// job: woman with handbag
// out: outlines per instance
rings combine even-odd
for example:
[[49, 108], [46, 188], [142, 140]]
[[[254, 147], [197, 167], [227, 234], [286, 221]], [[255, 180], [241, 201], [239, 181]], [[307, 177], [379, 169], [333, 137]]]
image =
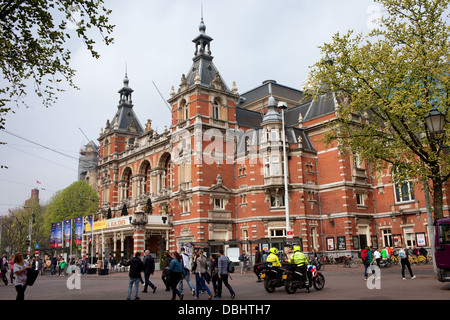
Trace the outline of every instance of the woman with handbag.
[[15, 277], [15, 288], [17, 293], [16, 300], [24, 300], [24, 295], [27, 285], [27, 270], [31, 268], [31, 267], [28, 261], [24, 261], [23, 256], [21, 252], [17, 252], [15, 256], [14, 257], [13, 264], [14, 262], [13, 270]]
[[198, 253], [199, 253], [197, 257], [193, 258], [195, 259], [196, 269], [195, 268], [196, 285], [196, 295], [195, 300], [199, 300], [199, 293], [202, 288], [203, 288], [208, 292], [209, 296], [209, 300], [211, 300], [213, 296], [213, 295], [210, 290], [206, 284], [206, 271], [207, 269], [206, 258], [203, 254], [203, 249], [200, 249]]

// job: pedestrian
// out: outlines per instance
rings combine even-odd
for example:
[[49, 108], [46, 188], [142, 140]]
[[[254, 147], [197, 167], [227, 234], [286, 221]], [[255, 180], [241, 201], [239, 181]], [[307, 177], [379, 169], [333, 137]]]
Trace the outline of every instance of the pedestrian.
[[235, 293], [232, 288], [228, 282], [228, 265], [230, 261], [228, 257], [224, 255], [223, 250], [219, 248], [218, 254], [219, 252], [218, 267], [218, 293], [217, 297], [221, 299], [222, 288], [222, 284], [226, 284], [225, 285], [228, 289], [231, 295], [231, 298], [234, 299], [235, 297]]
[[51, 266], [51, 275], [54, 276], [56, 275], [56, 273], [58, 262], [57, 255], [55, 254], [52, 259]]
[[143, 292], [146, 293], [147, 291], [147, 287], [149, 286], [153, 289], [153, 293], [155, 293], [157, 289], [157, 288], [150, 280], [150, 275], [153, 275], [155, 268], [155, 263], [153, 258], [151, 255], [149, 250], [145, 250], [144, 255], [144, 259], [143, 263], [144, 267], [143, 266], [144, 276], [144, 288]]
[[407, 245], [403, 245], [403, 248], [400, 249], [398, 255], [401, 260], [402, 271], [402, 276], [403, 280], [406, 280], [405, 275], [405, 267], [407, 267], [409, 271], [412, 280], [416, 278], [413, 274], [410, 264], [409, 259], [409, 254], [410, 256], [409, 249], [405, 246]]
[[178, 290], [177, 286], [184, 276], [184, 267], [181, 256], [178, 252], [174, 252], [172, 256], [173, 258], [170, 263], [169, 267], [169, 271], [170, 275], [169, 276], [170, 286], [172, 290], [172, 299], [170, 300], [175, 300], [176, 296], [178, 295], [181, 301], [182, 299], [183, 301], [183, 293]]
[[63, 277], [65, 275], [65, 271], [66, 263], [65, 259], [61, 256], [60, 255], [59, 268], [59, 276], [61, 276], [61, 272], [63, 273]]
[[3, 254], [1, 259], [0, 262], [0, 267], [3, 281], [6, 286], [8, 285], [8, 280], [7, 276], [8, 268], [8, 261], [6, 257], [6, 254]]
[[254, 269], [253, 271], [257, 277], [257, 281], [255, 282], [261, 282], [260, 273], [260, 265], [262, 262], [262, 254], [258, 247], [255, 247], [255, 256]]
[[14, 255], [11, 255], [9, 260], [8, 262], [10, 274], [10, 281], [11, 285], [14, 285], [14, 279], [15, 279], [13, 270], [14, 264]]
[[135, 301], [141, 299], [138, 297], [139, 283], [141, 280], [141, 275], [144, 266], [142, 261], [140, 257], [141, 253], [140, 252], [136, 252], [135, 256], [129, 260], [122, 262], [126, 266], [130, 266], [129, 273], [129, 284], [127, 300], [131, 300], [131, 295], [133, 284], [135, 288], [134, 297]]
[[[368, 275], [367, 270], [372, 263], [373, 257], [372, 253], [369, 247], [367, 245], [361, 252], [361, 259], [363, 260], [364, 268], [365, 269], [364, 274], [365, 280], [369, 279], [368, 278]], [[371, 272], [374, 273], [374, 271]]]
[[381, 255], [379, 251], [377, 250], [379, 249], [375, 249], [374, 253], [373, 254], [375, 260], [378, 267], [379, 269], [380, 267]]
[[114, 255], [111, 254], [110, 259], [111, 272], [113, 273], [116, 272], [116, 268], [117, 262]]
[[27, 269], [31, 268], [31, 266], [28, 261], [24, 261], [23, 256], [21, 252], [17, 252], [15, 256], [13, 261], [14, 265], [13, 267], [13, 271], [15, 275], [15, 288], [17, 293], [16, 300], [24, 300], [24, 296], [27, 285], [26, 283], [27, 277], [27, 272], [26, 274]]
[[181, 252], [180, 257], [181, 257], [184, 269], [183, 270], [183, 278], [182, 276], [178, 285], [178, 289], [182, 294], [183, 290], [183, 279], [185, 279], [191, 291], [193, 296], [195, 295], [195, 289], [190, 279], [190, 272], [191, 270], [190, 259], [189, 255], [185, 252], [185, 248], [181, 248]]
[[170, 255], [169, 251], [165, 251], [164, 256], [162, 267], [162, 280], [166, 287], [166, 290], [164, 291], [170, 291], [170, 287], [169, 274], [170, 276], [169, 267], [170, 263], [172, 259], [172, 258]]
[[214, 295], [216, 298], [218, 294], [218, 266], [217, 255], [213, 254], [211, 254], [210, 258], [211, 262], [210, 265], [211, 277], [211, 281], [213, 285]]
[[203, 255], [204, 251], [205, 250], [201, 249], [198, 251], [198, 255], [199, 256], [195, 257], [196, 268], [195, 272], [196, 284], [196, 295], [195, 300], [199, 300], [199, 294], [201, 289], [203, 289], [207, 291], [209, 295], [209, 299], [207, 300], [212, 300], [213, 295], [207, 285], [205, 280], [206, 278], [207, 265], [206, 261], [206, 257]]
[[388, 252], [386, 247], [384, 247], [381, 251], [381, 257], [383, 261], [387, 260], [388, 256]]
[[248, 259], [247, 255], [246, 254], [244, 250], [239, 257], [239, 259], [241, 262], [241, 273], [245, 273], [245, 269]]
[[87, 258], [85, 255], [82, 259], [81, 264], [81, 274], [85, 274], [87, 269], [87, 262], [88, 264]]
[[266, 262], [268, 255], [267, 251], [263, 250], [262, 251], [262, 262]]

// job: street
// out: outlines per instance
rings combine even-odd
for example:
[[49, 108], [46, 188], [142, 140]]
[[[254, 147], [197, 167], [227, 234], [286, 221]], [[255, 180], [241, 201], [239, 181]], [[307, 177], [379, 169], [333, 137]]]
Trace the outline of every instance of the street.
[[[353, 269], [345, 268], [340, 265], [327, 265], [323, 273], [325, 277], [325, 288], [319, 292], [313, 288], [309, 294], [303, 289], [299, 290], [294, 294], [290, 295], [285, 292], [283, 287], [277, 288], [275, 292], [270, 294], [265, 291], [262, 283], [257, 283], [255, 275], [250, 271], [244, 274], [236, 273], [231, 275], [230, 283], [236, 293], [234, 301], [249, 300], [267, 301], [272, 300], [391, 300], [450, 300], [450, 283], [442, 283], [434, 279], [432, 265], [424, 265], [412, 266], [416, 279], [411, 280], [406, 269], [407, 280], [402, 280], [400, 266], [392, 266], [386, 269], [381, 269], [381, 276], [376, 286], [374, 281], [365, 281], [363, 275], [364, 269], [362, 264]], [[49, 273], [39, 277], [33, 286], [26, 289], [24, 300], [126, 300], [128, 287], [128, 273], [123, 272], [102, 276], [96, 275], [82, 275], [77, 280], [76, 275], [59, 277], [60, 276], [51, 277]], [[155, 294], [149, 287], [148, 293], [142, 293], [143, 286], [139, 287], [139, 298], [144, 301], [149, 300], [170, 300], [172, 292], [166, 292], [161, 279], [161, 272], [157, 271], [149, 278], [158, 288]], [[2, 301], [15, 299], [16, 293], [13, 285], [4, 286], [0, 284], [0, 297]], [[184, 301], [194, 300], [194, 296], [190, 293], [186, 282], [184, 282]], [[228, 290], [224, 287], [221, 301], [232, 302]], [[209, 296], [205, 293], [200, 295], [200, 300], [206, 301]], [[195, 287], [195, 276], [191, 275], [191, 280]], [[212, 291], [212, 283], [208, 286]]]

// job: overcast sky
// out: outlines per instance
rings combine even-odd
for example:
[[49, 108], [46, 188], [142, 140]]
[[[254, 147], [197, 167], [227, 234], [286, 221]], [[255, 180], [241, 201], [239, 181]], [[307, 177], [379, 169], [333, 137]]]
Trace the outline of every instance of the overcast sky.
[[[381, 8], [367, 0], [202, 0], [150, 0], [106, 1], [106, 7], [112, 10], [111, 21], [116, 27], [113, 35], [115, 42], [108, 47], [98, 42], [97, 49], [101, 56], [98, 60], [91, 57], [83, 44], [75, 40], [69, 43], [72, 53], [72, 67], [77, 70], [75, 81], [80, 90], [71, 89], [66, 84], [61, 87], [68, 90], [60, 94], [57, 104], [46, 110], [32, 94], [27, 99], [28, 107], [15, 108], [16, 113], [7, 116], [6, 130], [20, 137], [0, 131], [0, 140], [8, 144], [0, 147], [0, 163], [10, 168], [0, 170], [0, 215], [20, 206], [30, 197], [32, 187], [40, 188], [41, 205], [47, 203], [55, 192], [65, 188], [77, 180], [79, 149], [88, 142], [84, 135], [96, 142], [101, 128], [105, 127], [106, 120], [111, 120], [116, 112], [119, 98], [118, 90], [122, 87], [126, 64], [128, 69], [129, 86], [134, 90], [133, 97], [134, 110], [142, 125], [151, 118], [153, 128], [162, 133], [164, 125], [171, 126], [171, 116], [165, 103], [154, 86], [153, 81], [167, 101], [171, 86], [178, 88], [182, 74], [186, 74], [191, 66], [195, 49], [192, 41], [198, 34], [202, 4], [206, 33], [213, 38], [211, 49], [215, 65], [230, 88], [234, 80], [240, 94], [259, 86], [265, 80], [272, 79], [283, 85], [300, 89], [310, 66], [320, 58], [318, 46], [331, 41], [331, 36], [337, 32], [343, 33], [350, 29], [367, 34], [370, 30], [370, 22]], [[25, 140], [26, 139], [46, 147], [42, 147]], [[94, 34], [95, 39], [100, 39], [99, 34]]]

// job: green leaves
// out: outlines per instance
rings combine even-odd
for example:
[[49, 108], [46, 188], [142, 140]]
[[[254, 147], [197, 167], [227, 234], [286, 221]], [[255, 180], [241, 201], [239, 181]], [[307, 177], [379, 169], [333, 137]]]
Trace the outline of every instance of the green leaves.
[[[355, 35], [350, 31], [344, 35], [336, 34], [330, 43], [325, 44], [321, 47], [323, 58], [312, 67], [311, 82], [316, 89], [315, 98], [327, 91], [333, 92], [341, 103], [336, 113], [336, 119], [330, 122], [330, 130], [325, 136], [325, 142], [329, 144], [337, 142], [343, 150], [348, 149], [371, 162], [376, 171], [388, 170], [392, 174], [390, 166], [397, 167], [401, 165], [403, 170], [393, 176], [395, 181], [414, 178], [420, 181], [431, 179], [436, 187], [450, 177], [450, 158], [426, 129], [424, 118], [434, 106], [446, 115], [445, 132], [450, 131], [450, 73], [449, 48], [450, 29], [446, 22], [449, 18], [444, 13], [448, 8], [450, 0], [376, 0], [384, 6], [386, 14], [380, 21], [380, 27], [366, 35]], [[449, 134], [443, 134], [441, 144], [450, 145]]]
[[[73, 81], [75, 71], [70, 66], [71, 53], [66, 47], [66, 42], [70, 37], [70, 33], [75, 33], [86, 45], [93, 57], [99, 58], [99, 54], [95, 50], [95, 43], [88, 32], [94, 29], [99, 31], [106, 45], [112, 43], [113, 39], [109, 37], [113, 30], [114, 26], [109, 24], [108, 15], [112, 12], [103, 7], [103, 1], [96, 1], [78, 0], [74, 1], [54, 0], [12, 1], [1, 0], [0, 5], [0, 45], [2, 49], [0, 53], [0, 69], [6, 82], [0, 88], [0, 128], [4, 127], [5, 121], [4, 117], [11, 109], [13, 100], [16, 105], [23, 102], [23, 98], [32, 91], [41, 98], [44, 106], [51, 106], [57, 99], [57, 92], [64, 90], [58, 86], [63, 80], [68, 82], [70, 86], [77, 88]], [[67, 30], [67, 20], [73, 18], [75, 8], [79, 11], [81, 20], [76, 22], [77, 30]], [[30, 91], [29, 86], [34, 87]]]

